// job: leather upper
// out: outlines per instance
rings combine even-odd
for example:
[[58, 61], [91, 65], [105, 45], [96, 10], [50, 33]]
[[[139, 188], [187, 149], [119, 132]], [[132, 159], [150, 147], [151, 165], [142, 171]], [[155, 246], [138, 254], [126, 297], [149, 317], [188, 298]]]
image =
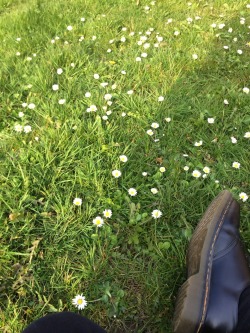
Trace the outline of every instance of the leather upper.
[[202, 333], [233, 333], [235, 332], [238, 320], [238, 305], [240, 296], [244, 289], [250, 285], [250, 272], [238, 230], [240, 218], [240, 210], [239, 205], [234, 199], [232, 202], [227, 212], [223, 218], [224, 222], [219, 233], [215, 244], [213, 256], [208, 305], [206, 317], [203, 328]]

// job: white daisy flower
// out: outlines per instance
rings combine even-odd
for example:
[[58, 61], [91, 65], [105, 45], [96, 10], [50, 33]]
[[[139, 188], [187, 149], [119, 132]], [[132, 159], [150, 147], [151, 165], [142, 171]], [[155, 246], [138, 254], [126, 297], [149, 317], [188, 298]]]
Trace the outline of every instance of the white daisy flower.
[[171, 119], [172, 118], [169, 117], [165, 118], [165, 121], [169, 123], [170, 121], [171, 123]]
[[26, 134], [31, 132], [32, 130], [31, 126], [30, 125], [26, 125], [26, 127], [25, 125], [23, 129]]
[[160, 102], [164, 101], [164, 96], [159, 96], [158, 99], [159, 103]]
[[239, 195], [239, 197], [243, 202], [247, 201], [248, 197], [248, 196], [245, 192], [241, 192]]
[[99, 74], [96, 73], [93, 75], [94, 79], [99, 79], [100, 78]]
[[109, 209], [105, 209], [103, 212], [104, 217], [107, 218], [111, 218], [112, 215], [112, 211]]
[[96, 112], [97, 111], [97, 107], [95, 105], [91, 105], [88, 109], [87, 107], [87, 112]]
[[214, 118], [208, 118], [207, 120], [209, 124], [213, 124], [215, 120]]
[[189, 169], [189, 167], [188, 166], [184, 166], [183, 170], [184, 168], [184, 171], [188, 171]]
[[77, 206], [81, 206], [82, 204], [82, 199], [80, 198], [76, 198], [73, 200], [73, 204]]
[[53, 84], [52, 86], [52, 90], [55, 91], [59, 90], [59, 85], [57, 84]]
[[128, 191], [129, 195], [132, 196], [136, 196], [137, 194], [137, 190], [134, 188], [130, 188]]
[[245, 87], [242, 89], [244, 93], [249, 94], [250, 89], [247, 87]]
[[206, 174], [209, 174], [210, 172], [210, 168], [206, 166], [203, 168], [203, 172]]
[[71, 26], [67, 26], [67, 30], [70, 31], [74, 30], [73, 29], [73, 27]]
[[119, 157], [120, 161], [125, 163], [126, 161], [127, 163], [128, 159], [126, 155], [120, 155]]
[[113, 177], [118, 178], [120, 177], [122, 173], [121, 172], [120, 170], [113, 170], [112, 173]]
[[19, 124], [17, 124], [14, 126], [14, 130], [19, 133], [21, 133], [23, 130], [23, 126]]
[[166, 168], [164, 167], [160, 167], [159, 170], [162, 174], [163, 173], [166, 171]]
[[158, 189], [156, 188], [151, 188], [151, 190], [150, 190], [152, 194], [157, 194], [158, 193]]
[[244, 135], [244, 138], [250, 138], [250, 132], [246, 132]]
[[61, 105], [65, 104], [66, 100], [65, 99], [61, 99], [57, 102]]
[[24, 113], [23, 112], [19, 112], [18, 115], [21, 119], [24, 115]]
[[58, 68], [57, 70], [57, 74], [60, 75], [64, 72], [63, 71], [62, 68]]
[[197, 170], [195, 170], [192, 172], [192, 176], [196, 178], [199, 178], [201, 176], [201, 172]]
[[233, 144], [237, 143], [237, 139], [235, 137], [231, 137], [231, 141]]
[[148, 129], [146, 133], [150, 136], [151, 136], [155, 133], [150, 129], [149, 130]]
[[240, 167], [240, 163], [238, 162], [233, 162], [232, 167], [236, 169], [239, 169]]
[[72, 304], [76, 306], [79, 310], [83, 310], [87, 305], [87, 302], [84, 296], [81, 294], [82, 295], [78, 295], [74, 297], [76, 298], [72, 299]]
[[34, 108], [35, 110], [35, 104], [34, 103], [30, 103], [29, 105], [28, 103], [28, 108], [33, 110]]
[[151, 127], [155, 129], [159, 128], [159, 124], [155, 122], [154, 121], [151, 125]]
[[97, 216], [97, 217], [93, 219], [93, 224], [98, 227], [102, 227], [104, 223], [104, 220], [99, 216]]
[[157, 210], [153, 210], [152, 215], [153, 218], [156, 219], [160, 218], [162, 216], [162, 212], [161, 211], [156, 209]]
[[193, 145], [197, 147], [202, 145], [203, 143], [203, 141], [201, 140], [200, 141], [193, 143], [195, 144]]

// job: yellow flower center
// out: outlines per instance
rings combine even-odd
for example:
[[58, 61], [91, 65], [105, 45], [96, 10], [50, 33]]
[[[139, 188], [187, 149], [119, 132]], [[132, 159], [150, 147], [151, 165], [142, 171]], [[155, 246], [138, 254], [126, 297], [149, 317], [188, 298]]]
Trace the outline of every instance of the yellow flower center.
[[77, 302], [78, 305], [80, 305], [84, 302], [83, 301], [82, 299], [78, 299]]

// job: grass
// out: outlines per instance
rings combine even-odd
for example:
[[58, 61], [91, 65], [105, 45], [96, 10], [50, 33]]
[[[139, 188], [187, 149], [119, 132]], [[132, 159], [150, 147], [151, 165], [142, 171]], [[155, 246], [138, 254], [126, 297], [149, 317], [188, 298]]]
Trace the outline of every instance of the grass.
[[[109, 332], [170, 333], [176, 293], [185, 278], [185, 253], [191, 234], [210, 201], [223, 189], [229, 189], [238, 201], [240, 192], [249, 193], [249, 140], [243, 136], [250, 130], [249, 94], [243, 92], [243, 87], [249, 87], [249, 12], [244, 1], [194, 1], [189, 5], [183, 1], [156, 1], [154, 5], [142, 0], [90, 1], [0, 0], [0, 36], [2, 43], [0, 54], [0, 117], [1, 170], [0, 213], [0, 329], [6, 333], [17, 333], [37, 318], [54, 311], [78, 311], [71, 303], [73, 296], [83, 293], [89, 304], [80, 313], [96, 321]], [[241, 231], [248, 249], [250, 248], [249, 205], [247, 200], [241, 204]], [[112, 209], [112, 217], [105, 220], [104, 227], [97, 229], [91, 221], [105, 210]], [[201, 172], [206, 165], [212, 170], [207, 177], [193, 178], [192, 173], [196, 168]], [[146, 49], [137, 43], [141, 36], [147, 36], [150, 47]], [[14, 131], [17, 124], [31, 127], [31, 132], [27, 133]], [[151, 212], [157, 208], [164, 214], [158, 219], [152, 219]], [[147, 132], [153, 122], [160, 124], [151, 137]], [[107, 93], [112, 94], [112, 105], [108, 106], [104, 98]], [[111, 175], [114, 169], [121, 170], [122, 176], [116, 179]], [[135, 197], [128, 196], [128, 188], [135, 188], [138, 192]], [[72, 205], [75, 197], [83, 199], [80, 207]], [[85, 112], [90, 105], [97, 105], [97, 112]], [[34, 103], [36, 108], [22, 107], [22, 103]], [[128, 158], [126, 164], [120, 161], [119, 156], [125, 154]], [[155, 47], [157, 33], [164, 39]], [[241, 164], [240, 169], [231, 167], [234, 160]], [[144, 52], [148, 54], [140, 61], [134, 60]], [[59, 91], [52, 91], [53, 84], [59, 84]], [[107, 110], [112, 111], [107, 120], [103, 119]], [[207, 118], [215, 118], [214, 124], [208, 124]], [[201, 139], [204, 143], [198, 147], [193, 145]], [[153, 195], [150, 188], [157, 188], [159, 192]], [[63, 68], [63, 74], [57, 75], [57, 68]], [[167, 169], [163, 174], [158, 169], [163, 166]], [[59, 99], [66, 99], [65, 104], [58, 104]], [[164, 96], [164, 101], [158, 102], [158, 96]], [[231, 143], [231, 137], [237, 138], [237, 143]], [[221, 30], [217, 25], [221, 23], [226, 24]], [[92, 78], [95, 73], [100, 75], [99, 79]], [[91, 97], [85, 97], [85, 92], [91, 92]], [[190, 24], [186, 19], [190, 17], [194, 20]], [[192, 54], [198, 54], [198, 59], [194, 60]], [[102, 81], [109, 84], [105, 87], [101, 86]], [[73, 31], [66, 30], [71, 24]], [[166, 24], [171, 17], [174, 22]], [[216, 29], [210, 26], [217, 22]]]

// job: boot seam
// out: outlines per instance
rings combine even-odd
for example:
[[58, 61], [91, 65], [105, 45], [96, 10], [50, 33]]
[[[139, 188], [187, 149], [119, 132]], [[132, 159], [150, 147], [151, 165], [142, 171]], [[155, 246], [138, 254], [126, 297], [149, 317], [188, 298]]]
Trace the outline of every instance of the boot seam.
[[240, 239], [238, 238], [234, 238], [229, 245], [225, 249], [218, 252], [213, 259], [215, 261], [223, 257], [228, 254], [228, 252], [232, 250], [238, 243]]
[[207, 270], [205, 286], [205, 295], [203, 303], [202, 314], [200, 322], [197, 330], [196, 333], [199, 333], [205, 320], [205, 316], [207, 311], [208, 301], [209, 291], [210, 291], [208, 286], [210, 281], [212, 263], [213, 259], [213, 254], [215, 243], [217, 239], [219, 232], [224, 221], [225, 216], [229, 209], [233, 201], [233, 199], [231, 199], [226, 207], [219, 223], [216, 230], [212, 243], [210, 250], [208, 259]]

